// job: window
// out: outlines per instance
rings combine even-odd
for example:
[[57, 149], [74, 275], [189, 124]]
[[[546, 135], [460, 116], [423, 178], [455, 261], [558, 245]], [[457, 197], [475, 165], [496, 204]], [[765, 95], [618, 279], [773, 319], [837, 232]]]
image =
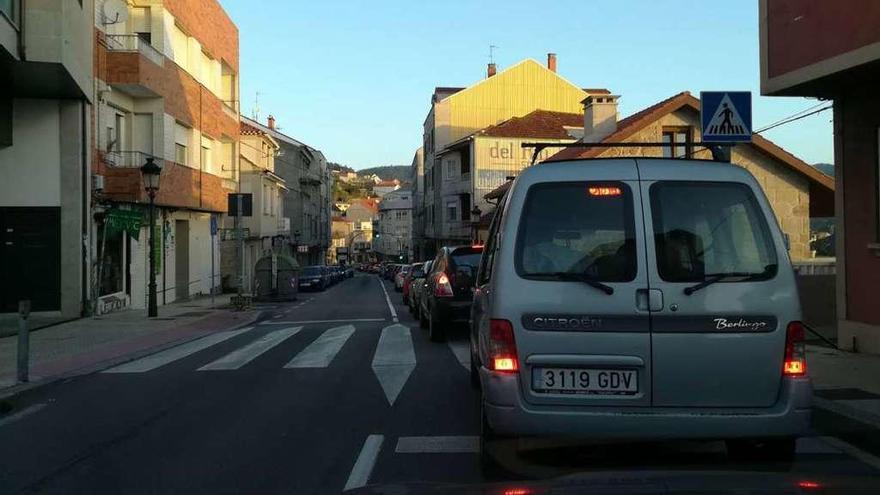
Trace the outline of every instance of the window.
[[[553, 275], [560, 271], [587, 275], [598, 281], [617, 282], [633, 281], [637, 272], [637, 264], [632, 193], [627, 185], [617, 182], [558, 182], [533, 185], [528, 192], [520, 221], [515, 258], [516, 271], [520, 276], [542, 280], [560, 280]], [[591, 190], [603, 187], [617, 194], [601, 194]]]
[[460, 173], [462, 175], [469, 174], [471, 169], [470, 162], [470, 149], [466, 149], [461, 152]]
[[172, 58], [177, 65], [184, 69], [188, 69], [188, 36], [176, 23], [172, 28], [171, 42], [172, 50]]
[[268, 215], [270, 212], [269, 186], [266, 184], [262, 184], [261, 192], [262, 194], [262, 207], [264, 215]]
[[458, 212], [457, 214], [458, 206], [458, 202], [453, 200], [454, 201], [446, 201], [446, 221], [456, 221], [458, 218]]
[[175, 162], [176, 162], [182, 165], [189, 165], [188, 154], [189, 142], [191, 131], [192, 130], [176, 122], [175, 127]]
[[116, 113], [114, 117], [114, 132], [112, 144], [112, 149], [118, 152], [122, 150], [124, 146], [122, 146], [125, 133], [124, 131], [125, 119], [124, 115]]
[[151, 10], [147, 7], [129, 7], [130, 16], [129, 21], [132, 31], [136, 34], [140, 40], [148, 44], [151, 44]]
[[775, 276], [777, 262], [767, 222], [750, 188], [744, 184], [697, 182], [659, 182], [651, 185], [650, 192], [658, 272], [663, 280], [671, 282], [699, 282], [712, 274], [735, 272], [761, 274], [761, 280]]
[[690, 127], [665, 127], [662, 134], [664, 143], [674, 144], [675, 146], [663, 147], [663, 158], [689, 158], [692, 152], [692, 141], [691, 137], [692, 133]]
[[[470, 218], [471, 205], [470, 202], [470, 194], [460, 194], [459, 198], [461, 205], [461, 214], [462, 220]], [[471, 220], [479, 220], [477, 219], [471, 218]]]
[[444, 176], [445, 180], [450, 180], [453, 178], [458, 176], [458, 169], [455, 159], [445, 159], [444, 162], [445, 172]]

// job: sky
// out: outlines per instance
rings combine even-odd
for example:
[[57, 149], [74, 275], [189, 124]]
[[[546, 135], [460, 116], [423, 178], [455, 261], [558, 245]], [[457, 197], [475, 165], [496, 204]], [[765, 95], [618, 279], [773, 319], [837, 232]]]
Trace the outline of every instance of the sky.
[[[219, 0], [239, 28], [241, 113], [251, 117], [258, 97], [260, 121], [272, 113], [283, 132], [323, 151], [328, 159], [357, 169], [383, 165], [408, 165], [422, 140], [422, 128], [434, 86], [468, 86], [484, 78], [491, 44], [497, 46], [494, 57], [500, 71], [528, 57], [545, 64], [548, 51], [557, 53], [559, 74], [580, 87], [604, 87], [621, 96], [618, 109], [622, 118], [682, 91], [748, 90], [753, 92], [753, 127], [757, 129], [821, 102], [806, 98], [760, 97], [758, 17], [758, 0], [614, 0], [545, 1], [525, 0], [444, 1], [268, 0]], [[768, 131], [765, 136], [809, 163], [833, 162], [832, 112], [826, 111]]]

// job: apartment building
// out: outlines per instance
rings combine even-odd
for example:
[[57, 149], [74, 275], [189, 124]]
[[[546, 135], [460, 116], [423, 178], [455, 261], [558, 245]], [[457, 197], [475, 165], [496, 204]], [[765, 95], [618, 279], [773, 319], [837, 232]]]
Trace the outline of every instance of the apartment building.
[[424, 155], [423, 150], [420, 146], [415, 152], [412, 160], [410, 172], [410, 180], [412, 196], [412, 214], [411, 212], [412, 223], [411, 244], [413, 252], [413, 258], [415, 261], [425, 259], [423, 251], [423, 237], [424, 208], [422, 208], [424, 191], [422, 190], [424, 173]]
[[[489, 64], [486, 78], [466, 88], [437, 87], [432, 96], [430, 108], [423, 125], [424, 172], [421, 183], [417, 185], [420, 203], [415, 206], [420, 230], [413, 235], [420, 240], [419, 257], [432, 257], [438, 248], [444, 245], [468, 242], [471, 235], [474, 198], [480, 196], [478, 189], [489, 190], [505, 181], [500, 174], [484, 174], [473, 167], [480, 166], [468, 138], [479, 131], [512, 118], [524, 116], [536, 110], [582, 115], [583, 108], [580, 102], [592, 93], [607, 93], [607, 90], [580, 89], [557, 74], [557, 57], [549, 53], [546, 66], [529, 58], [499, 72], [494, 64]], [[498, 149], [506, 160], [511, 151]], [[520, 151], [516, 150], [517, 159]]]
[[5, 0], [0, 2], [0, 168], [0, 274], [0, 312], [17, 312], [19, 300], [31, 300], [31, 311], [66, 317], [78, 317], [87, 310], [90, 297], [88, 244], [91, 238], [89, 227], [91, 137], [89, 127], [93, 101], [92, 45], [94, 5], [92, 0], [44, 2]]
[[[127, 3], [97, 0], [94, 12], [94, 67], [96, 106], [93, 113], [95, 194], [94, 250], [98, 313], [124, 304], [142, 308], [147, 301], [148, 243], [151, 239], [157, 250], [156, 273], [159, 305], [220, 289], [219, 243], [212, 227], [227, 210], [227, 194], [237, 189], [237, 165], [239, 154], [238, 72], [239, 62], [238, 30], [216, 0], [134, 0]], [[144, 212], [147, 201], [139, 169], [149, 157], [162, 167], [156, 203], [159, 207], [152, 230], [145, 220], [134, 236], [107, 227], [113, 217], [131, 218]]]
[[399, 189], [385, 194], [378, 206], [378, 216], [374, 233], [373, 250], [379, 255], [380, 259], [393, 260], [401, 262], [406, 262], [412, 259], [412, 194], [410, 190]]
[[274, 117], [270, 115], [265, 125], [255, 120], [243, 118], [244, 122], [272, 137], [279, 145], [275, 159], [275, 173], [285, 181], [287, 189], [283, 191], [283, 199], [284, 217], [290, 218], [290, 244], [295, 258], [301, 266], [321, 264], [326, 263], [330, 245], [332, 199], [331, 194], [333, 178], [325, 157], [321, 151], [281, 132]]

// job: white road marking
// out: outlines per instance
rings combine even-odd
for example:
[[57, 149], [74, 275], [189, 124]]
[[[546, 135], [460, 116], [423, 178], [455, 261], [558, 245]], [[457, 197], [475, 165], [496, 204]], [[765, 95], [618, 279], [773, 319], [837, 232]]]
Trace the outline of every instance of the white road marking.
[[349, 476], [344, 488], [345, 491], [365, 486], [368, 482], [372, 471], [374, 467], [384, 439], [384, 435], [372, 434], [367, 437]]
[[36, 413], [44, 408], [49, 404], [46, 403], [40, 403], [25, 408], [4, 418], [0, 419], [0, 427], [10, 424], [32, 414]]
[[880, 458], [838, 438], [829, 436], [821, 436], [820, 439], [834, 447], [839, 449], [845, 453], [876, 469], [880, 469]]
[[267, 334], [245, 346], [234, 351], [208, 364], [198, 368], [198, 371], [215, 370], [235, 370], [240, 368], [300, 331], [302, 326], [275, 330]]
[[467, 341], [456, 341], [448, 340], [448, 345], [458, 361], [466, 370], [470, 371], [470, 343]]
[[127, 363], [102, 371], [102, 373], [138, 373], [147, 372], [188, 356], [202, 350], [241, 334], [252, 329], [254, 327], [247, 327], [241, 329], [215, 333], [143, 358]]
[[369, 318], [365, 319], [345, 319], [323, 320], [313, 320], [291, 321], [265, 321], [260, 323], [259, 325], [280, 325], [307, 324], [330, 323], [343, 323], [366, 322], [383, 322], [388, 320], [381, 318]]
[[416, 359], [410, 329], [400, 324], [394, 324], [383, 329], [379, 339], [372, 363], [372, 368], [385, 393], [390, 405], [393, 405], [416, 365]]
[[388, 307], [391, 313], [393, 322], [398, 323], [399, 319], [395, 309], [392, 303], [389, 295], [381, 278], [376, 278], [379, 282], [385, 296]]
[[412, 436], [408, 437], [399, 437], [395, 452], [398, 453], [413, 454], [426, 453], [475, 453], [479, 452], [479, 437], [475, 436]]
[[327, 368], [331, 362], [354, 332], [356, 328], [352, 325], [346, 325], [328, 329], [320, 336], [290, 361], [284, 368]]

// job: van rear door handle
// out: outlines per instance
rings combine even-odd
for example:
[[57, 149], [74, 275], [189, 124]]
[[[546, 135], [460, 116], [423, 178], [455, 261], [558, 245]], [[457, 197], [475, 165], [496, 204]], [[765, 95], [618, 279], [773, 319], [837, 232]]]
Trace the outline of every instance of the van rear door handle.
[[648, 289], [648, 297], [649, 307], [650, 311], [661, 311], [664, 307], [663, 294], [661, 290], [657, 289]]
[[656, 289], [638, 289], [636, 293], [636, 306], [639, 311], [661, 311], [664, 306], [662, 290]]

